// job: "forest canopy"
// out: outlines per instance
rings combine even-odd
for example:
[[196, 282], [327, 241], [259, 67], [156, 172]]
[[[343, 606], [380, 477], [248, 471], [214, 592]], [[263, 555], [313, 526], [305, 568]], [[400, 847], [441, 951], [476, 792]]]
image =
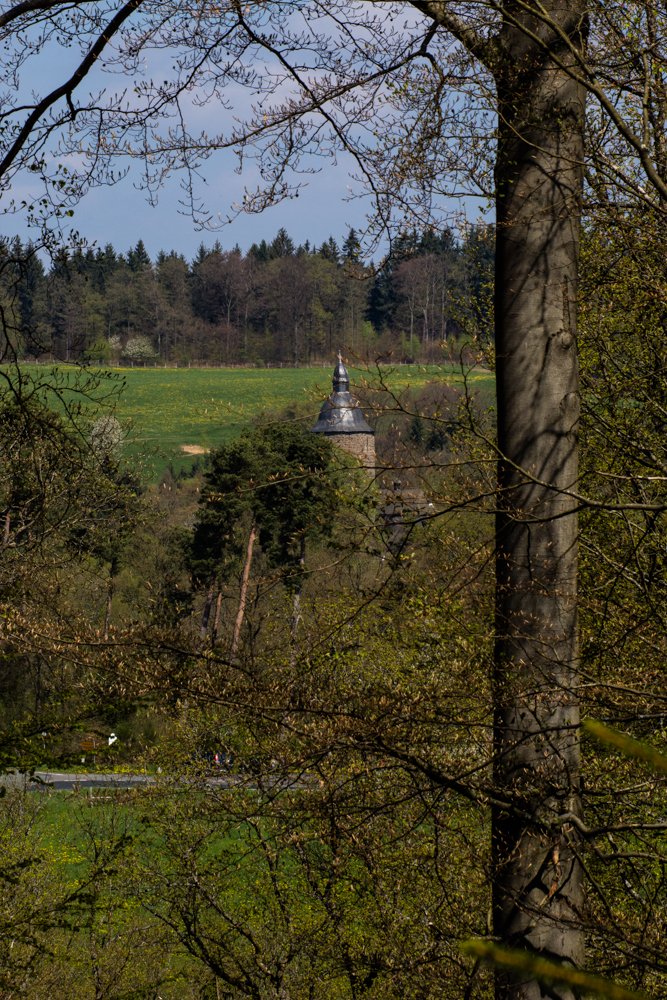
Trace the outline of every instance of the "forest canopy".
[[378, 271], [361, 262], [359, 240], [353, 228], [339, 246], [333, 236], [319, 246], [296, 245], [282, 228], [272, 240], [253, 244], [245, 255], [238, 246], [225, 251], [217, 240], [210, 249], [202, 245], [191, 263], [175, 250], [160, 251], [152, 262], [141, 239], [126, 252], [117, 252], [111, 244], [60, 255], [47, 271], [33, 245], [4, 241], [2, 276], [6, 300], [15, 314], [16, 334], [25, 356], [60, 357], [67, 361], [179, 364], [234, 364], [252, 362], [296, 364], [329, 357], [344, 345], [359, 354], [393, 350], [413, 360], [438, 354], [437, 344], [475, 328], [490, 336], [489, 289], [493, 264], [493, 238], [488, 227], [467, 228], [459, 241], [449, 229], [440, 235], [430, 231], [403, 238]]

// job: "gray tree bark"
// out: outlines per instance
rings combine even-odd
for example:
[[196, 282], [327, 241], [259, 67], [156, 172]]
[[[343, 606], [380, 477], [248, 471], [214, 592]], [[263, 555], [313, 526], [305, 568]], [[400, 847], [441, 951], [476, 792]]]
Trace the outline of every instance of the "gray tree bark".
[[206, 601], [204, 606], [200, 631], [200, 639], [202, 643], [206, 636], [212, 603], [215, 584], [215, 580], [212, 579], [208, 588]]
[[[500, 134], [497, 164], [497, 231], [495, 293], [498, 422], [500, 511], [497, 516], [495, 699], [495, 778], [500, 792], [515, 808], [494, 810], [492, 837], [494, 880], [494, 932], [502, 942], [579, 966], [584, 962], [584, 941], [580, 921], [584, 885], [572, 824], [556, 822], [560, 815], [580, 812], [579, 792], [577, 570], [578, 525], [573, 501], [559, 492], [577, 485], [579, 404], [576, 303], [584, 149], [583, 132], [585, 93], [553, 59], [573, 65], [572, 50], [585, 46], [584, 3], [545, 3], [542, 8], [569, 37], [569, 44], [518, 4], [508, 4], [500, 40], [503, 56], [496, 69]], [[543, 986], [533, 979], [500, 974], [496, 978], [497, 1000], [530, 1000], [558, 996], [572, 1000], [572, 990]], [[523, 28], [540, 37], [544, 45], [527, 36]]]
[[104, 640], [108, 642], [109, 636], [112, 608], [112, 604], [115, 590], [115, 579], [118, 567], [117, 561], [113, 560], [110, 567], [107, 583], [107, 592], [106, 609], [104, 629]]
[[[302, 582], [301, 579], [294, 593], [293, 610], [290, 623], [290, 642], [291, 648], [290, 659], [290, 663], [293, 664], [296, 658], [296, 649], [298, 628], [301, 617], [301, 596]], [[302, 535], [300, 543], [300, 551], [299, 566], [302, 571], [305, 567], [306, 557], [306, 540], [305, 535]]]
[[222, 596], [222, 586], [219, 584], [214, 621], [212, 633], [212, 645], [214, 646], [217, 639], [219, 625]]
[[246, 603], [249, 575], [257, 529], [256, 523], [253, 522], [251, 529], [247, 546], [246, 557], [242, 574], [240, 594], [239, 602], [230, 652], [230, 660], [233, 661], [237, 653], [240, 636], [240, 632], [244, 616]]
[[106, 609], [104, 631], [104, 640], [108, 642], [109, 636], [110, 622], [111, 618], [112, 604], [114, 589], [114, 582], [113, 577], [110, 577], [107, 586], [107, 594]]

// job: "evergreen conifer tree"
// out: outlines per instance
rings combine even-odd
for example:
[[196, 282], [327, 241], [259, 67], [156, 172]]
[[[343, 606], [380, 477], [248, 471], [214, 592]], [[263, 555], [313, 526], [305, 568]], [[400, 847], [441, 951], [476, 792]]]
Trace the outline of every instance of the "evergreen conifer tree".
[[107, 243], [104, 248], [102, 259], [100, 261], [101, 266], [100, 273], [100, 281], [103, 289], [106, 283], [118, 266], [118, 259], [115, 251], [111, 243]]
[[356, 230], [351, 227], [342, 247], [342, 256], [348, 261], [354, 263], [359, 263], [361, 259], [361, 245]]
[[447, 227], [437, 234], [434, 229], [430, 228], [424, 232], [419, 243], [418, 251], [422, 253], [428, 253], [437, 256], [444, 256], [456, 252], [456, 245], [451, 228]]
[[151, 266], [151, 260], [145, 248], [143, 241], [139, 239], [134, 249], [130, 249], [127, 254], [127, 262], [130, 269], [135, 272], [141, 271]]
[[259, 244], [253, 243], [248, 253], [253, 256], [261, 263], [267, 262], [270, 258], [269, 248], [264, 238]]
[[319, 256], [338, 264], [340, 253], [338, 246], [332, 235], [328, 240], [323, 243], [317, 252]]
[[269, 248], [269, 255], [270, 259], [279, 258], [290, 256], [295, 253], [295, 246], [284, 227], [281, 227]]
[[395, 302], [395, 293], [391, 280], [391, 268], [386, 266], [377, 272], [372, 282], [365, 311], [365, 319], [371, 322], [376, 333], [380, 333], [388, 327], [394, 310]]
[[208, 251], [202, 241], [199, 246], [197, 252], [194, 262], [193, 261], [194, 265], [200, 264], [210, 255], [210, 251]]
[[22, 332], [31, 342], [31, 347], [38, 347], [35, 343], [37, 328], [43, 309], [43, 298], [45, 291], [45, 277], [43, 265], [32, 242], [28, 241], [25, 246], [21, 248], [21, 241], [17, 238], [15, 246], [20, 252], [16, 257], [17, 293], [19, 316]]

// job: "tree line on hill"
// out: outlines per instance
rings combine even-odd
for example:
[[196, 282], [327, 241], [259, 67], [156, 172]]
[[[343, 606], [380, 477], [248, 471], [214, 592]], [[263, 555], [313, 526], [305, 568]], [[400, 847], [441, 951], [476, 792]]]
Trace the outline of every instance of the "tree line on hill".
[[245, 255], [238, 245], [227, 251], [217, 242], [209, 250], [202, 244], [191, 264], [178, 251], [161, 251], [152, 262], [141, 239], [125, 253], [117, 253], [112, 245], [60, 254], [47, 271], [32, 244], [23, 245], [18, 237], [1, 245], [0, 283], [18, 357], [52, 355], [72, 361], [178, 364], [301, 363], [327, 358], [343, 345], [360, 354], [391, 350], [407, 360], [427, 359], [441, 341], [466, 334], [490, 337], [489, 287], [494, 255], [492, 234], [478, 225], [457, 240], [451, 230], [407, 235], [395, 243], [391, 254], [378, 270], [363, 263], [358, 235], [352, 228], [340, 247], [333, 236], [316, 248], [307, 241], [297, 247], [284, 228], [269, 242], [254, 243]]

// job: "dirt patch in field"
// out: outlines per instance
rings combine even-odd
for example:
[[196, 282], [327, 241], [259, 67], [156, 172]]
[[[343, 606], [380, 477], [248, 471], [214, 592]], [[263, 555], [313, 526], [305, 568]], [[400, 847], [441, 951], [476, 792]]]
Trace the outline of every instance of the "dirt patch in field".
[[203, 454], [207, 453], [208, 449], [198, 445], [181, 445], [180, 450], [185, 454], [190, 455], [194, 455]]

